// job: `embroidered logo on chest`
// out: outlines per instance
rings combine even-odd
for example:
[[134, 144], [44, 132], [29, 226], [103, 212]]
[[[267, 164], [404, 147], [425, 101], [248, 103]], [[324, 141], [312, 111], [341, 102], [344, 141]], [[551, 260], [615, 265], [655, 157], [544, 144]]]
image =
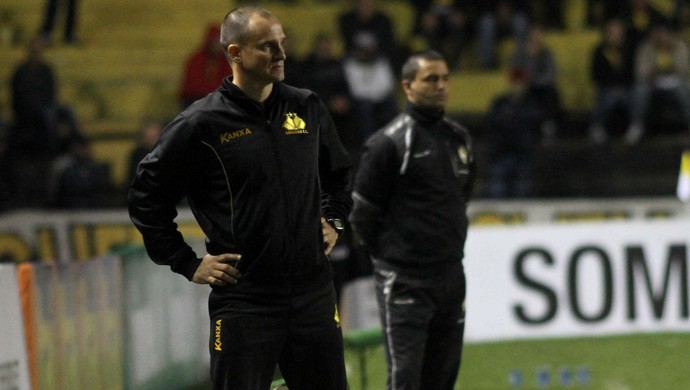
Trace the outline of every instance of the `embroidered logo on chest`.
[[302, 134], [306, 134], [309, 132], [306, 128], [306, 124], [303, 119], [302, 119], [295, 113], [290, 112], [285, 114], [285, 121], [283, 122], [283, 126], [286, 135]]

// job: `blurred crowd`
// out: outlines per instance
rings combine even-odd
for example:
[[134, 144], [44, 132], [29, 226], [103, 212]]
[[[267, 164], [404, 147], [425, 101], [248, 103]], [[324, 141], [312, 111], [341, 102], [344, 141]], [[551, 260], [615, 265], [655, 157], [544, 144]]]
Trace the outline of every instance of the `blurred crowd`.
[[[336, 16], [337, 34], [322, 32], [313, 37], [309, 53], [297, 58], [288, 53], [285, 83], [314, 90], [328, 106], [344, 143], [356, 160], [365, 139], [399, 112], [399, 61], [420, 45], [442, 52], [455, 74], [470, 71], [499, 71], [506, 75], [508, 90], [495, 97], [485, 116], [487, 151], [485, 170], [488, 183], [483, 198], [529, 197], [535, 150], [539, 144], [556, 140], [567, 116], [561, 102], [558, 62], [545, 36], [567, 28], [567, 0], [408, 0], [414, 16], [409, 34], [396, 36], [395, 19], [373, 0], [353, 0]], [[657, 130], [659, 121], [670, 121], [682, 133], [688, 133], [690, 118], [690, 91], [688, 81], [690, 55], [682, 31], [686, 27], [687, 1], [675, 0], [671, 13], [658, 10], [650, 0], [587, 0], [586, 25], [600, 32], [600, 41], [587, 53], [579, 53], [595, 88], [595, 101], [585, 134], [593, 145], [614, 142], [635, 146]], [[57, 1], [46, 4], [46, 16], [36, 35], [27, 42], [26, 57], [15, 67], [8, 86], [12, 102], [8, 102], [10, 117], [0, 119], [0, 210], [21, 207], [40, 207], [66, 209], [124, 206], [125, 189], [113, 184], [109, 166], [94, 157], [91, 141], [71, 106], [58, 100], [58, 82], [53, 66], [44, 57], [45, 50], [61, 50], [51, 39]], [[177, 98], [182, 109], [216, 88], [231, 71], [219, 42], [218, 26], [209, 26], [181, 68]], [[129, 174], [152, 146], [165, 123], [165, 118], [145, 118], [140, 125], [140, 138], [127, 161]], [[69, 2], [64, 36], [65, 44], [78, 46], [75, 2]], [[508, 56], [498, 54], [503, 47], [511, 48]]]

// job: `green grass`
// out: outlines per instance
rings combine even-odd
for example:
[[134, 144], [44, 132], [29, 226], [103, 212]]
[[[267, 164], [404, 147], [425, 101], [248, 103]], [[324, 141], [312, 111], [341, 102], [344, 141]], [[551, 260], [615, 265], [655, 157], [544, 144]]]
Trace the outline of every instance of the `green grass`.
[[[690, 333], [664, 333], [660, 334], [641, 334], [622, 336], [520, 341], [465, 344], [462, 369], [455, 389], [537, 389], [541, 388], [560, 389], [643, 390], [673, 390], [690, 389]], [[385, 362], [382, 348], [378, 346], [366, 350], [367, 390], [385, 389]], [[362, 390], [359, 368], [359, 355], [348, 349], [346, 356], [348, 367], [350, 390]], [[546, 369], [550, 376], [549, 386], [540, 387], [536, 378], [538, 370]], [[585, 385], [580, 382], [574, 373], [582, 367], [587, 367], [589, 379]], [[566, 386], [560, 383], [560, 373], [563, 368], [573, 372], [570, 384]], [[512, 388], [509, 379], [511, 373], [519, 371], [522, 376], [522, 385]]]

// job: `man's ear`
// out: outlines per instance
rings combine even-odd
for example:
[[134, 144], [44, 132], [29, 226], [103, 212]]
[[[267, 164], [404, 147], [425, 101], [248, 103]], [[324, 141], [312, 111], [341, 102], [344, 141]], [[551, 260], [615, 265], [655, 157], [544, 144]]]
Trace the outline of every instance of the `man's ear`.
[[411, 88], [411, 84], [410, 80], [403, 79], [401, 82], [401, 85], [403, 89], [403, 91], [408, 92]]
[[227, 48], [227, 53], [229, 58], [231, 62], [236, 63], [240, 63], [241, 61], [241, 55], [240, 57], [241, 48], [236, 44], [229, 44]]

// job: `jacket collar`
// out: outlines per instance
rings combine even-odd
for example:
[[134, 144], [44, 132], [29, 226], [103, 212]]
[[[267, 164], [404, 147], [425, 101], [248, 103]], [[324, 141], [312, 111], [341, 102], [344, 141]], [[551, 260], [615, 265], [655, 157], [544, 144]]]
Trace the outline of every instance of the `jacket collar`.
[[432, 110], [418, 106], [408, 101], [405, 107], [405, 112], [409, 114], [415, 121], [423, 126], [428, 126], [433, 124], [443, 119], [445, 112], [442, 110], [438, 111]]
[[271, 106], [276, 101], [279, 94], [279, 90], [281, 85], [280, 83], [274, 83], [272, 90], [268, 98], [263, 102], [258, 102], [252, 99], [242, 90], [236, 85], [232, 83], [232, 76], [229, 76], [224, 79], [221, 87], [221, 91], [225, 96], [246, 109], [254, 108], [258, 108], [262, 110]]

